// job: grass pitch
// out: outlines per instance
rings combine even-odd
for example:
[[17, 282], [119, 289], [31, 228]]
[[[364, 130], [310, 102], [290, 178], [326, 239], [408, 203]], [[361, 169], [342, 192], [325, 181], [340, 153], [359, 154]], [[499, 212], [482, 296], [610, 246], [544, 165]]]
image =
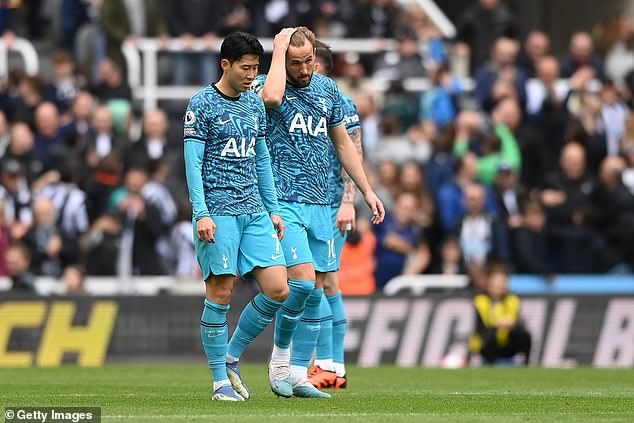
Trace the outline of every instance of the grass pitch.
[[568, 422], [634, 422], [634, 369], [618, 370], [579, 369], [489, 368], [451, 370], [383, 367], [374, 369], [349, 367], [349, 390], [331, 391], [333, 398], [326, 400], [286, 399], [275, 397], [268, 388], [266, 365], [241, 366], [242, 375], [252, 392], [252, 399], [242, 403], [211, 402], [211, 384], [208, 370], [202, 365], [113, 365], [91, 369], [67, 366], [59, 368], [0, 369], [0, 406], [102, 406], [102, 422], [208, 422], [213, 421], [240, 422], [295, 422], [320, 421], [361, 422]]

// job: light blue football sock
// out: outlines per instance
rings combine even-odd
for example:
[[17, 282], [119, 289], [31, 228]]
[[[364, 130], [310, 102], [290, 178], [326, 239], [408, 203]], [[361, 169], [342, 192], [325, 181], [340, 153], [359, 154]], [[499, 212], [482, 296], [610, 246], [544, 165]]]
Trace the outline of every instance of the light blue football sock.
[[344, 340], [347, 328], [347, 322], [341, 292], [339, 292], [333, 296], [325, 296], [328, 302], [333, 315], [332, 324], [332, 342], [333, 362], [343, 364], [344, 362]]
[[333, 340], [332, 334], [333, 326], [333, 318], [330, 306], [325, 295], [322, 295], [322, 299], [320, 305], [320, 322], [321, 326], [317, 343], [316, 352], [316, 360], [325, 360], [333, 358], [333, 350], [332, 352]]
[[249, 344], [265, 329], [268, 324], [272, 322], [275, 315], [282, 303], [274, 300], [259, 292], [247, 305], [242, 312], [238, 322], [237, 327], [233, 334], [228, 346], [228, 355], [236, 359], [239, 359]]
[[290, 348], [291, 341], [296, 330], [299, 320], [304, 312], [305, 305], [308, 298], [314, 289], [315, 282], [307, 280], [288, 280], [289, 290], [289, 295], [277, 312], [276, 316], [274, 340], [275, 346], [281, 349], [286, 349]]
[[219, 382], [228, 379], [225, 366], [228, 340], [228, 331], [226, 319], [226, 315], [230, 305], [222, 305], [206, 300], [204, 302], [204, 308], [201, 320], [201, 336], [202, 342], [212, 374], [214, 382]]
[[291, 354], [291, 366], [295, 366], [308, 367], [311, 358], [316, 346], [320, 328], [320, 306], [323, 294], [323, 288], [315, 288], [307, 300], [303, 316], [301, 317], [293, 338], [293, 344]]

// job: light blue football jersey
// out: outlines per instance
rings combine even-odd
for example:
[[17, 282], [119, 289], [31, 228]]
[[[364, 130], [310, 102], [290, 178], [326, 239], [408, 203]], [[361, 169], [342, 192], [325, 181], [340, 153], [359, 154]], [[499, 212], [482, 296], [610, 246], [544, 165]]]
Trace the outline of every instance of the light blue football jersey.
[[202, 166], [202, 180], [206, 205], [211, 215], [240, 215], [260, 213], [266, 211], [258, 189], [258, 180], [256, 170], [256, 142], [265, 142], [266, 128], [266, 114], [263, 103], [257, 95], [248, 91], [235, 98], [224, 95], [212, 84], [203, 89], [191, 98], [185, 115], [184, 128], [184, 142], [197, 142], [204, 143], [204, 154]]
[[[328, 128], [342, 124], [343, 120], [340, 92], [334, 80], [314, 72], [310, 83], [307, 87], [299, 88], [287, 82], [283, 99], [281, 105], [274, 109], [267, 109], [267, 139], [278, 198], [285, 201], [314, 204], [329, 205], [328, 175], [330, 166], [328, 150], [331, 143], [328, 134]], [[252, 85], [252, 90], [258, 93], [263, 87], [267, 75], [259, 75]]]
[[[342, 176], [342, 166], [335, 151], [334, 147], [331, 142], [329, 149], [330, 170], [329, 177], [329, 191], [330, 205], [334, 207], [339, 207], [343, 196], [344, 188], [344, 184]], [[349, 133], [356, 129], [361, 129], [360, 121], [356, 107], [351, 98], [344, 93], [341, 93], [342, 107], [346, 129]]]

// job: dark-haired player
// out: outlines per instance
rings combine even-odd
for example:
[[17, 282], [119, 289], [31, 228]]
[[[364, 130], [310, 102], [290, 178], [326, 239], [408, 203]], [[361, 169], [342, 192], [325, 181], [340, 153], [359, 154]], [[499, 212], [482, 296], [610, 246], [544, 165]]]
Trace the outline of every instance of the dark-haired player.
[[[264, 106], [256, 94], [247, 91], [257, 74], [263, 48], [254, 36], [244, 33], [232, 33], [226, 37], [221, 46], [221, 65], [223, 73], [219, 81], [206, 87], [191, 98], [184, 118], [184, 142], [186, 177], [193, 210], [194, 235], [197, 257], [202, 270], [206, 288], [206, 296], [201, 322], [201, 337], [214, 382], [213, 400], [242, 401], [250, 396], [249, 391], [241, 381], [237, 363], [244, 349], [272, 320], [288, 294], [287, 277], [284, 256], [279, 244], [285, 233], [275, 190], [269, 154], [265, 143], [266, 117]], [[236, 269], [245, 277], [254, 277], [262, 290], [243, 310], [235, 332], [232, 348], [228, 351], [228, 332], [226, 318]]]

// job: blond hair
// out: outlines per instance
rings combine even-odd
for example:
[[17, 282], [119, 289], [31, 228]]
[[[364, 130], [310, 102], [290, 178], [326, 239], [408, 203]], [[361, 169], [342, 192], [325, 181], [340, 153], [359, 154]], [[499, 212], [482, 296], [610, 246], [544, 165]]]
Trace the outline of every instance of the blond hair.
[[314, 33], [306, 27], [302, 26], [297, 28], [295, 32], [292, 35], [290, 39], [290, 45], [294, 47], [303, 47], [307, 40], [314, 48], [316, 38]]

